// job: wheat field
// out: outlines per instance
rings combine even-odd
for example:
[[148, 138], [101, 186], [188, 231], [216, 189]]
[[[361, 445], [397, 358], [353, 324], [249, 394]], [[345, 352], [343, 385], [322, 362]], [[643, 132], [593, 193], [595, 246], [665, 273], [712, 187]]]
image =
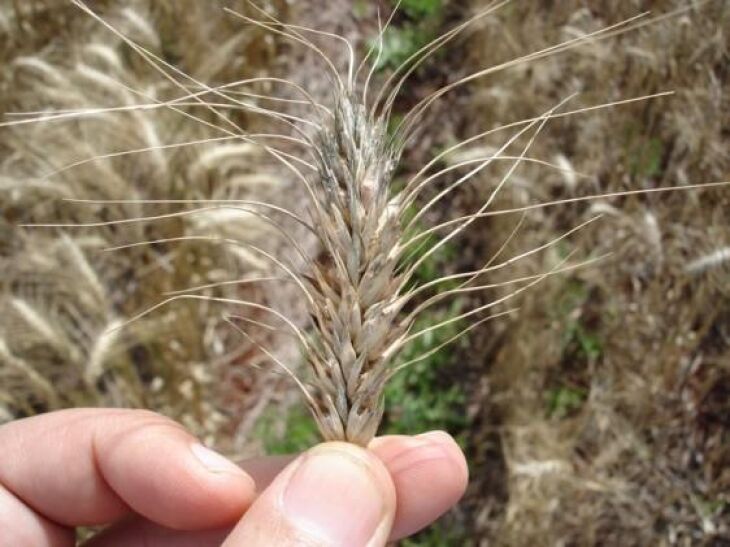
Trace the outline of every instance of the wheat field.
[[[315, 422], [303, 407], [308, 398], [322, 435], [366, 444], [377, 428], [390, 433], [442, 427], [457, 436], [470, 459], [471, 483], [464, 501], [438, 523], [403, 545], [722, 545], [730, 543], [730, 196], [727, 186], [687, 187], [730, 180], [730, 6], [722, 0], [691, 2], [660, 0], [532, 2], [404, 0], [389, 21], [395, 2], [99, 0], [87, 3], [109, 28], [68, 0], [2, 1], [0, 14], [0, 422], [56, 409], [83, 406], [146, 407], [174, 418], [210, 444], [237, 456], [304, 449], [318, 440]], [[248, 20], [262, 17], [259, 7], [286, 23], [338, 34], [353, 43], [360, 58], [371, 49], [370, 102], [403, 62], [454, 27], [462, 30], [411, 71], [399, 94], [383, 104], [392, 114], [371, 127], [358, 116], [358, 102], [332, 103], [322, 55]], [[333, 132], [315, 132], [324, 164], [314, 187], [304, 187], [284, 164], [304, 165], [298, 152], [322, 118], [317, 109], [334, 111]], [[344, 180], [368, 165], [361, 218], [327, 193], [327, 172]], [[346, 81], [350, 55], [343, 41], [321, 34], [311, 38]], [[342, 239], [330, 213], [336, 203], [350, 229], [360, 221], [365, 251]], [[388, 199], [409, 193], [429, 170], [441, 173], [392, 216]], [[393, 152], [380, 143], [403, 128], [415, 130], [402, 150]], [[310, 316], [322, 341], [300, 356], [310, 339], [283, 331], [307, 332]], [[353, 377], [331, 379], [319, 363], [332, 358]], [[378, 321], [364, 324], [349, 311], [365, 301]], [[387, 251], [420, 236], [411, 253], [393, 258]], [[299, 283], [283, 279], [281, 261], [302, 272]], [[169, 66], [163, 76], [140, 51]], [[320, 198], [314, 212], [305, 205], [312, 188]], [[457, 218], [465, 226], [452, 237], [443, 235]], [[268, 309], [281, 310], [284, 323], [272, 325]], [[371, 146], [349, 146], [342, 134]], [[256, 139], [236, 138], [241, 127]], [[182, 80], [189, 96], [179, 100]], [[347, 265], [330, 258], [348, 255]]]

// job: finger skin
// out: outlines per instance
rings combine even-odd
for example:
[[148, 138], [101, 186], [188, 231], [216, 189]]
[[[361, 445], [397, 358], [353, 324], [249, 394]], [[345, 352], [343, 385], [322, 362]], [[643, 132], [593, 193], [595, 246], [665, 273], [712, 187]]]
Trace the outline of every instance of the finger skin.
[[298, 455], [291, 455], [278, 455], [252, 458], [239, 463], [243, 470], [255, 480], [257, 492], [263, 492], [283, 469], [289, 464], [296, 459]]
[[0, 485], [0, 547], [73, 547], [75, 543], [75, 533], [70, 529], [59, 526], [38, 515], [31, 509], [26, 506], [11, 493]]
[[[463, 454], [451, 436], [442, 432], [433, 432], [415, 437], [403, 436], [387, 436], [374, 439], [369, 448], [385, 465], [392, 478], [396, 490], [397, 508], [390, 541], [401, 539], [427, 526], [454, 505], [463, 494], [468, 481], [468, 472]], [[200, 547], [218, 547], [228, 532], [220, 529], [212, 538], [206, 533], [175, 533], [139, 520], [129, 520], [113, 527], [93, 540], [89, 547], [118, 547], [145, 543], [159, 547], [175, 547], [193, 545]], [[242, 467], [255, 479], [258, 491], [263, 491], [295, 456], [273, 456], [242, 462]]]
[[255, 484], [249, 476], [236, 468], [224, 470], [207, 467], [196, 454], [208, 454], [205, 450], [193, 451], [197, 441], [179, 425], [164, 417], [147, 411], [87, 409], [75, 409], [56, 412], [13, 422], [0, 427], [0, 444], [3, 448], [3, 456], [0, 460], [0, 483], [17, 498], [43, 518], [64, 526], [93, 525], [112, 522], [132, 511], [168, 528], [192, 530], [222, 526], [238, 519], [255, 497]]
[[225, 541], [222, 547], [268, 547], [274, 545], [282, 547], [308, 546], [315, 547], [383, 547], [388, 540], [396, 508], [395, 489], [388, 471], [380, 460], [371, 452], [351, 444], [340, 442], [328, 442], [317, 446], [303, 454], [285, 468], [253, 504]]
[[161, 547], [219, 547], [231, 531], [231, 526], [202, 531], [183, 531], [167, 529], [148, 521], [133, 517], [121, 522], [100, 533], [84, 544], [84, 547], [125, 547], [138, 546]]
[[391, 536], [392, 541], [411, 535], [427, 526], [455, 505], [463, 495], [468, 484], [468, 469], [463, 452], [451, 436], [444, 432], [436, 431], [414, 437], [398, 436], [388, 436], [375, 439], [369, 447], [383, 462], [393, 478], [398, 502], [396, 516]]
[[[198, 532], [178, 531], [167, 529], [144, 519], [133, 517], [120, 522], [105, 530], [86, 543], [84, 547], [127, 547], [131, 545], [148, 545], [158, 547], [219, 547], [233, 528], [231, 526]], [[287, 465], [297, 457], [286, 455], [256, 458], [243, 462], [241, 466], [247, 474], [253, 478], [258, 492], [263, 491], [283, 469]]]

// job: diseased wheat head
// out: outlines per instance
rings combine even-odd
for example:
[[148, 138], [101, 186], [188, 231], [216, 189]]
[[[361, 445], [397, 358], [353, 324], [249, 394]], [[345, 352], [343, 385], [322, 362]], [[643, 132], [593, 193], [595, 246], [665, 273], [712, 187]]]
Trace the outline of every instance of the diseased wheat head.
[[[510, 312], [506, 302], [553, 274], [574, 269], [598, 260], [570, 261], [571, 256], [555, 261], [548, 271], [498, 284], [478, 284], [482, 276], [554, 246], [597, 218], [593, 217], [546, 244], [499, 261], [497, 255], [475, 270], [444, 276], [417, 287], [413, 275], [422, 263], [480, 218], [504, 214], [520, 214], [552, 206], [628, 194], [677, 190], [664, 187], [543, 202], [505, 210], [492, 207], [518, 167], [527, 162], [577, 176], [566, 162], [553, 163], [528, 156], [532, 143], [549, 120], [670, 94], [665, 92], [568, 111], [564, 110], [569, 98], [536, 116], [489, 130], [459, 142], [439, 154], [402, 185], [392, 183], [402, 151], [411, 143], [425, 112], [442, 96], [470, 81], [604, 40], [648, 23], [647, 18], [637, 17], [475, 73], [448, 84], [423, 98], [396, 125], [391, 115], [396, 98], [411, 74], [425, 61], [472, 24], [496, 12], [509, 2], [496, 2], [417, 51], [386, 79], [373, 99], [368, 96], [382, 49], [383, 35], [393, 16], [380, 28], [379, 41], [357, 66], [355, 48], [342, 36], [282, 23], [258, 7], [259, 20], [227, 9], [231, 15], [309, 49], [325, 64], [329, 94], [327, 107], [295, 81], [263, 77], [212, 86], [186, 73], [128, 38], [78, 0], [71, 0], [154, 68], [181, 95], [167, 101], [137, 93], [144, 102], [118, 107], [46, 114], [46, 119], [26, 119], [6, 125], [45, 121], [75, 120], [88, 115], [130, 115], [145, 110], [170, 111], [217, 131], [234, 145], [258, 146], [292, 173], [308, 197], [307, 216], [257, 200], [198, 199], [199, 209], [101, 223], [106, 226], [155, 221], [173, 216], [224, 215], [226, 211], [244, 210], [274, 225], [276, 232], [292, 246], [288, 257], [281, 257], [230, 232], [213, 237], [192, 235], [136, 241], [114, 246], [118, 249], [200, 239], [242, 250], [275, 268], [299, 290], [312, 323], [306, 327], [276, 308], [258, 302], [200, 294], [201, 290], [244, 283], [242, 278], [213, 283], [173, 295], [132, 319], [138, 319], [163, 305], [180, 300], [208, 301], [269, 313], [276, 326], [258, 322], [259, 326], [291, 332], [303, 350], [310, 374], [301, 377], [274, 354], [253, 340], [237, 323], [233, 325], [292, 376], [302, 390], [324, 438], [367, 445], [376, 432], [382, 416], [384, 386], [394, 373], [428, 356], [423, 355], [394, 367], [395, 357], [409, 342], [447, 325], [466, 319], [472, 321], [446, 344], [488, 320]], [[452, 192], [497, 163], [506, 165], [481, 206], [475, 212], [423, 229], [420, 221]], [[421, 312], [454, 295], [487, 290], [498, 285], [514, 287], [507, 295], [415, 332], [415, 319]], [[227, 113], [238, 110], [268, 118], [285, 127], [287, 133], [251, 134], [235, 123]], [[318, 242], [320, 253], [308, 253], [276, 217], [294, 221]], [[310, 35], [345, 45], [346, 68], [342, 72]], [[485, 137], [510, 130], [500, 147], [484, 152], [465, 154], [467, 147]], [[297, 98], [242, 91], [258, 84], [282, 85]], [[156, 143], [129, 153], [162, 154], [167, 145]], [[303, 116], [275, 108], [276, 104], [310, 109]], [[438, 242], [413, 259], [436, 233]], [[195, 146], [202, 143], [192, 140], [173, 147]], [[139, 201], [143, 203], [170, 204], [172, 200]], [[440, 289], [446, 281], [456, 283], [456, 288]], [[119, 204], [126, 200], [107, 200], [100, 203]]]
[[408, 329], [395, 321], [402, 305], [397, 291], [398, 279], [396, 272], [398, 253], [394, 252], [401, 240], [401, 205], [391, 189], [392, 175], [397, 162], [397, 153], [390, 143], [384, 120], [371, 117], [364, 107], [346, 93], [337, 98], [331, 127], [326, 127], [315, 137], [319, 145], [319, 160], [312, 190], [311, 223], [318, 228], [319, 239], [325, 252], [319, 260], [312, 261], [303, 276], [311, 299], [310, 309], [315, 326], [313, 339], [306, 356], [316, 379], [310, 389], [310, 403], [325, 438], [331, 440], [344, 439], [364, 446], [374, 435], [383, 412], [382, 391], [387, 378], [387, 360], [391, 349]]

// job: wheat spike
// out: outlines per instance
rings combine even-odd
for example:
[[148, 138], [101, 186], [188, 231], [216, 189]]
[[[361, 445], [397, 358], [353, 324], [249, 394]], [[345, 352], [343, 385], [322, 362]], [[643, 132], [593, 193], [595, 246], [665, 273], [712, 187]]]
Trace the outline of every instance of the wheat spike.
[[314, 187], [313, 224], [321, 228], [319, 236], [327, 257], [312, 264], [312, 271], [305, 274], [313, 297], [312, 307], [317, 351], [311, 351], [307, 357], [315, 378], [310, 391], [317, 406], [313, 409], [324, 437], [331, 440], [344, 439], [357, 444], [367, 444], [375, 433], [383, 411], [382, 392], [387, 376], [385, 350], [406, 333], [407, 325], [394, 324], [401, 305], [396, 289], [401, 280], [394, 274], [398, 257], [392, 251], [401, 238], [401, 210], [398, 197], [391, 197], [390, 183], [398, 154], [389, 142], [384, 121], [370, 116], [364, 106], [356, 102], [351, 95], [343, 94], [335, 105], [333, 126], [319, 133], [320, 161]]

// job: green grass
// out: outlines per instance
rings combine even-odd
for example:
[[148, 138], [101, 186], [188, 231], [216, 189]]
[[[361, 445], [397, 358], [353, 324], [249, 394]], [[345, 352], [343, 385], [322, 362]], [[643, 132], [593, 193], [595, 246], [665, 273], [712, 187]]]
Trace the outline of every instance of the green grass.
[[665, 144], [661, 139], [646, 134], [645, 130], [637, 124], [629, 123], [624, 130], [624, 138], [623, 142], [624, 150], [632, 176], [639, 179], [648, 178], [653, 178], [659, 175], [662, 170], [662, 163], [665, 152]]
[[[443, 429], [453, 432], [463, 431], [468, 424], [463, 412], [465, 397], [460, 385], [448, 383], [447, 378], [458, 376], [457, 371], [450, 372], [456, 365], [452, 358], [453, 347], [447, 346], [396, 374], [385, 389], [386, 405], [386, 412], [383, 425], [383, 434], [411, 434], [436, 429]], [[409, 344], [403, 351], [395, 362], [395, 366], [431, 352], [463, 329], [463, 322], [456, 321], [440, 329], [430, 332]], [[453, 317], [459, 313], [460, 304], [456, 301], [450, 308], [444, 311], [425, 314], [419, 318], [414, 326], [414, 331], [429, 327]]]
[[580, 409], [586, 398], [587, 394], [586, 389], [563, 385], [549, 390], [546, 396], [548, 411], [548, 415], [552, 418], [560, 419], [568, 416], [574, 412]]
[[603, 353], [603, 343], [596, 329], [585, 322], [581, 310], [587, 303], [589, 299], [589, 289], [585, 283], [576, 279], [566, 280], [564, 292], [559, 298], [555, 307], [557, 320], [563, 325], [562, 342], [563, 353], [568, 358], [576, 358], [582, 361], [596, 362]]
[[279, 409], [274, 406], [269, 406], [257, 423], [254, 432], [254, 436], [261, 441], [267, 454], [273, 455], [290, 454], [304, 451], [318, 443], [320, 439], [317, 427], [311, 414], [303, 405], [297, 404], [285, 412], [283, 418]]
[[[440, 28], [443, 14], [443, 0], [404, 0], [401, 4], [401, 10], [404, 15], [402, 23], [389, 26], [383, 38], [383, 47], [379, 62], [376, 66], [376, 70], [395, 69], [435, 38]], [[377, 47], [377, 37], [371, 40], [371, 47]]]
[[416, 19], [424, 17], [435, 17], [440, 15], [443, 7], [443, 3], [442, 0], [402, 0], [401, 5], [403, 12], [411, 18]]

